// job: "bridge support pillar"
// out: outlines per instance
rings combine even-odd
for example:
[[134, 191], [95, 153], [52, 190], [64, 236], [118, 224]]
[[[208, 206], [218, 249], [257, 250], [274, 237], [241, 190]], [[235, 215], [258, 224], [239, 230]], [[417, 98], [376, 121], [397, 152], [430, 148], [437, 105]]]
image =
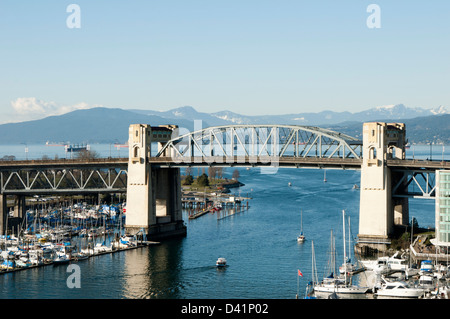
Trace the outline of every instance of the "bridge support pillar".
[[408, 198], [397, 199], [392, 197], [392, 187], [397, 183], [400, 178], [386, 166], [386, 160], [394, 158], [401, 159], [405, 159], [405, 128], [404, 124], [394, 123], [386, 123], [374, 122], [372, 123], [364, 123], [363, 130], [363, 162], [361, 168], [360, 205], [360, 209], [358, 243], [357, 248], [362, 251], [369, 247], [369, 249], [384, 250], [390, 242], [390, 237], [393, 233], [395, 224], [407, 224], [409, 218], [408, 214]]
[[3, 194], [0, 194], [0, 235], [5, 235], [6, 233], [6, 220], [8, 212], [7, 203], [7, 195]]
[[[181, 236], [186, 236], [186, 228], [182, 219], [181, 204], [181, 193], [180, 172], [179, 168], [160, 168], [152, 166], [149, 162], [151, 154], [151, 142], [154, 141], [160, 142], [163, 134], [158, 134], [166, 132], [171, 129], [166, 127], [160, 128], [147, 125], [137, 124], [132, 124], [129, 130], [129, 156], [127, 186], [126, 231], [132, 235], [142, 232], [150, 239], [157, 239], [166, 237]], [[167, 140], [170, 139], [170, 134], [167, 134]]]
[[15, 195], [14, 208], [13, 217], [21, 219], [25, 216], [26, 207], [25, 200], [25, 196], [21, 195], [17, 195], [16, 197]]

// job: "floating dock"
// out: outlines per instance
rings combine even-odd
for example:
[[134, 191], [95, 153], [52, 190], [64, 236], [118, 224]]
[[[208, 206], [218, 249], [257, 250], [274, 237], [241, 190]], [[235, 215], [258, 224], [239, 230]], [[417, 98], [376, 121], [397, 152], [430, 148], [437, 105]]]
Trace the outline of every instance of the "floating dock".
[[188, 218], [190, 219], [194, 219], [204, 215], [213, 211], [212, 210], [211, 208], [206, 208], [208, 209], [204, 209], [196, 213], [192, 214], [190, 214]]
[[[71, 258], [68, 262], [60, 265], [69, 264], [75, 262], [80, 262], [86, 260], [90, 258], [113, 253], [120, 252], [146, 247], [150, 245], [157, 245], [161, 242], [147, 241], [139, 241], [137, 245], [128, 247], [120, 248], [115, 248], [111, 250], [98, 252], [91, 254], [86, 255], [87, 258], [84, 258], [79, 260], [76, 258]], [[56, 266], [59, 265], [51, 260], [47, 260], [40, 264], [36, 265], [32, 265], [24, 267], [16, 267], [9, 269], [0, 269], [0, 275], [10, 273], [31, 269], [39, 268], [52, 265]]]

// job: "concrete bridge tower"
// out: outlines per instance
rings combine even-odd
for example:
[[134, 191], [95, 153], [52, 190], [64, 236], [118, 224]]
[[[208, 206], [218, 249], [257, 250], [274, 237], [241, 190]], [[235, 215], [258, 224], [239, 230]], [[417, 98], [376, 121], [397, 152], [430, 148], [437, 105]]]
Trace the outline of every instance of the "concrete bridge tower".
[[389, 236], [393, 233], [395, 224], [407, 225], [409, 218], [408, 198], [392, 198], [392, 185], [394, 185], [399, 181], [401, 176], [398, 176], [387, 167], [386, 160], [391, 159], [405, 159], [405, 138], [406, 134], [405, 129], [405, 125], [400, 123], [388, 123], [372, 122], [363, 124], [363, 160], [361, 168], [360, 207], [358, 246], [368, 246], [377, 249], [383, 249], [386, 243], [389, 243]]
[[143, 230], [149, 239], [155, 239], [164, 237], [181, 236], [186, 235], [186, 228], [182, 219], [181, 202], [180, 168], [163, 168], [152, 165], [149, 160], [151, 156], [151, 142], [159, 142], [159, 149], [163, 143], [171, 139], [172, 133], [177, 127], [172, 125], [155, 127], [143, 124], [132, 124], [129, 128], [129, 156], [127, 186], [126, 223], [126, 232], [133, 235]]

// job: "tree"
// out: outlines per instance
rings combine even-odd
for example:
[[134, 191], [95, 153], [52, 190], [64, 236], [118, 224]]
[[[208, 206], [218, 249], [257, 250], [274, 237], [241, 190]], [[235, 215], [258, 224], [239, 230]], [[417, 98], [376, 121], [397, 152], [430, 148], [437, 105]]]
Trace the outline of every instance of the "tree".
[[223, 168], [221, 167], [217, 167], [217, 177], [220, 179], [224, 178], [223, 177]]
[[204, 173], [202, 175], [197, 178], [197, 184], [200, 186], [204, 187], [209, 186], [209, 180], [208, 176]]
[[78, 152], [75, 152], [74, 154], [74, 158], [78, 159], [82, 159], [86, 160], [99, 158], [99, 154], [95, 151], [89, 150], [82, 150]]
[[237, 180], [240, 176], [240, 174], [238, 169], [236, 169], [233, 171], [232, 178], [233, 180]]
[[5, 161], [12, 161], [16, 160], [16, 157], [13, 155], [7, 155], [3, 156], [0, 160]]
[[190, 185], [192, 184], [194, 180], [192, 175], [187, 175], [184, 179], [182, 184], [185, 185]]
[[217, 172], [217, 168], [213, 166], [211, 166], [208, 168], [208, 172], [209, 178], [214, 179], [212, 180], [216, 179]]

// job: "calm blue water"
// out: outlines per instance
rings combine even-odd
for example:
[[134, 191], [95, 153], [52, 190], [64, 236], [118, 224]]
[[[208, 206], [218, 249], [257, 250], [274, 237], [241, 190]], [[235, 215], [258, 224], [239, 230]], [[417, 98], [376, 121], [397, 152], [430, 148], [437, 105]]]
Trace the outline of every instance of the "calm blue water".
[[[331, 229], [335, 233], [338, 262], [342, 262], [342, 209], [351, 217], [351, 231], [354, 239], [358, 231], [359, 191], [352, 188], [354, 184], [360, 184], [360, 171], [326, 170], [327, 183], [323, 183], [324, 171], [313, 169], [280, 169], [274, 174], [261, 174], [259, 168], [248, 169], [240, 169], [240, 181], [246, 185], [235, 191], [252, 197], [249, 209], [233, 215], [223, 213], [206, 215], [194, 220], [189, 220], [185, 211], [184, 216], [188, 230], [187, 238], [165, 241], [159, 245], [95, 257], [79, 262], [81, 278], [81, 288], [68, 288], [66, 281], [71, 273], [67, 273], [67, 266], [47, 267], [0, 275], [0, 298], [107, 298], [170, 298], [174, 299], [197, 298], [243, 298], [294, 299], [297, 292], [297, 269], [301, 270], [304, 276], [299, 278], [299, 292], [302, 297], [311, 274], [311, 241], [314, 241], [319, 278], [323, 275], [327, 264]], [[410, 200], [410, 215], [417, 217], [420, 226], [434, 225], [434, 200]], [[297, 244], [296, 237], [300, 230], [300, 213], [303, 209], [303, 229], [308, 241]], [[225, 257], [230, 265], [225, 269], [216, 269], [214, 265], [217, 257]], [[234, 168], [226, 168], [226, 174], [230, 177]], [[103, 150], [108, 157], [109, 145], [105, 145]]]

